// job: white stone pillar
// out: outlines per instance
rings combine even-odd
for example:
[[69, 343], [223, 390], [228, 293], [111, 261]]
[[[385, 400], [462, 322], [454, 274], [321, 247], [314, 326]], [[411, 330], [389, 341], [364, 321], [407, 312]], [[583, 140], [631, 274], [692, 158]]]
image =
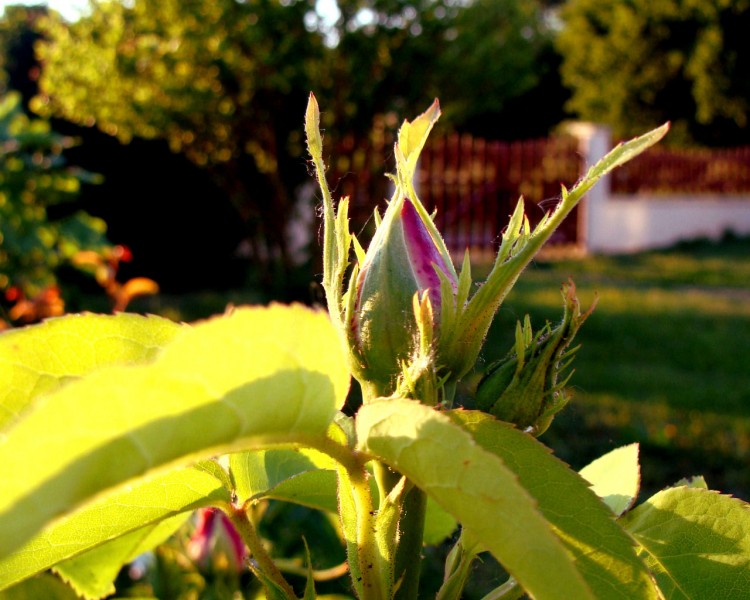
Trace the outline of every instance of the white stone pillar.
[[[586, 253], [594, 253], [607, 245], [606, 239], [601, 236], [607, 236], [607, 228], [603, 226], [606, 221], [607, 204], [611, 194], [610, 175], [607, 174], [591, 189], [583, 200], [579, 209], [579, 234], [582, 246]], [[583, 173], [606, 155], [612, 147], [612, 141], [611, 130], [606, 126], [583, 122], [573, 122], [566, 127], [566, 131], [579, 140], [579, 149], [582, 155], [584, 164]]]

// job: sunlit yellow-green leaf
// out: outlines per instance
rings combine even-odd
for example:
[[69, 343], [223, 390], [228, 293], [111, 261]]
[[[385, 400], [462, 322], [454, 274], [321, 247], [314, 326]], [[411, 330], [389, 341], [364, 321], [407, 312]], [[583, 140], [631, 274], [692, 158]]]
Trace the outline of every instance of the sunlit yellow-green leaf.
[[152, 361], [159, 351], [179, 333], [183, 327], [169, 320], [153, 316], [146, 317], [124, 313], [113, 316], [89, 314], [72, 315], [48, 320], [39, 325], [6, 331], [0, 336], [0, 429], [9, 426], [36, 397], [53, 391], [65, 383], [107, 366], [141, 364]]
[[77, 556], [119, 536], [171, 517], [219, 502], [231, 502], [230, 491], [214, 476], [199, 468], [187, 467], [152, 478], [100, 500], [47, 527], [11, 553], [0, 560], [0, 590], [68, 559]]
[[705, 600], [750, 597], [750, 506], [740, 500], [701, 488], [677, 487], [661, 491], [622, 517], [621, 523], [641, 545], [641, 552], [653, 574], [665, 598], [672, 600]]
[[520, 484], [536, 501], [539, 509], [573, 556], [576, 568], [598, 598], [630, 600], [643, 599], [656, 600], [657, 594], [645, 565], [638, 559], [632, 540], [615, 522], [612, 514], [579, 475], [553, 456], [549, 449], [530, 436], [481, 412], [471, 411], [451, 411], [450, 417], [465, 428], [482, 448], [498, 456], [517, 477]]
[[72, 589], [64, 583], [57, 577], [49, 573], [45, 573], [33, 578], [27, 580], [17, 586], [0, 592], [0, 600], [79, 600], [79, 598]]
[[640, 470], [638, 458], [639, 450], [638, 444], [631, 444], [613, 450], [589, 464], [580, 471], [580, 475], [592, 484], [592, 489], [610, 508], [616, 516], [620, 516], [633, 505], [637, 497], [640, 484]]
[[230, 465], [238, 501], [243, 502], [249, 499], [274, 499], [287, 501], [322, 510], [337, 512], [337, 488], [336, 463], [326, 455], [313, 449], [290, 449], [280, 448], [239, 453], [230, 456]]
[[277, 448], [237, 453], [230, 456], [230, 467], [235, 486], [238, 501], [243, 502], [248, 499], [262, 496], [272, 489], [287, 480], [303, 473], [320, 469], [336, 470], [336, 463], [330, 457], [316, 450], [304, 448], [293, 449]]
[[82, 597], [87, 600], [97, 600], [116, 592], [114, 582], [121, 568], [143, 553], [162, 543], [187, 521], [189, 514], [182, 514], [147, 526], [110, 541], [91, 550], [57, 565], [54, 571]]
[[0, 499], [0, 558], [8, 554], [50, 522], [99, 495], [152, 472], [233, 451], [324, 438], [327, 427], [345, 401], [349, 380], [338, 337], [326, 314], [297, 306], [274, 305], [268, 308], [248, 308], [198, 324], [178, 337], [150, 364], [134, 367], [118, 366], [101, 369], [46, 396], [0, 439], [0, 462], [4, 467], [3, 495]]

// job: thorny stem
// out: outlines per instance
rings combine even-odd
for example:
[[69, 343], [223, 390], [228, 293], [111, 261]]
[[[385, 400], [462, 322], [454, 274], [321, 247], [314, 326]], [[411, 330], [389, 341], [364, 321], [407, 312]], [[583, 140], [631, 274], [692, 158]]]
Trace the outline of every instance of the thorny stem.
[[387, 598], [386, 590], [383, 589], [381, 576], [383, 572], [377, 542], [377, 535], [375, 514], [370, 487], [367, 478], [367, 473], [364, 468], [360, 471], [350, 471], [348, 474], [351, 485], [356, 514], [356, 529], [359, 565], [360, 569], [362, 597], [360, 600], [383, 600]]
[[[378, 548], [376, 534], [376, 512], [374, 508], [372, 495], [368, 479], [369, 475], [365, 467], [365, 458], [348, 448], [328, 439], [313, 438], [309, 440], [308, 445], [330, 456], [340, 465], [340, 473], [343, 477], [353, 501], [355, 517], [356, 556], [349, 556], [349, 560], [358, 562], [360, 580], [356, 585], [361, 594], [360, 600], [388, 600], [388, 592], [383, 587], [383, 575], [388, 565], [383, 565]], [[350, 569], [354, 575], [355, 570], [350, 564]]]
[[401, 582], [394, 596], [395, 600], [412, 600], [418, 597], [420, 575], [421, 571], [421, 555], [423, 543], [427, 496], [425, 492], [414, 486], [403, 498], [403, 512], [399, 526], [401, 533], [396, 558], [395, 578]]

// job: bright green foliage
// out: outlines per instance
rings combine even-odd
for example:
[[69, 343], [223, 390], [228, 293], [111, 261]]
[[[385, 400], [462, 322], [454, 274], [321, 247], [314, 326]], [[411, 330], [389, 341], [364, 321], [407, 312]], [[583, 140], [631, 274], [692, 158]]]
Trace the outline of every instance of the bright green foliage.
[[80, 555], [120, 536], [152, 526], [162, 520], [220, 502], [228, 502], [230, 498], [229, 492], [216, 477], [198, 468], [189, 467], [181, 469], [176, 469], [95, 502], [81, 510], [64, 517], [41, 531], [0, 561], [0, 590], [34, 574], [49, 568], [60, 562]]
[[[539, 509], [552, 526], [576, 561], [576, 566], [597, 598], [658, 598], [645, 566], [637, 559], [631, 540], [615, 523], [610, 512], [589, 489], [585, 481], [552, 455], [547, 448], [529, 436], [522, 434], [507, 424], [497, 421], [482, 413], [455, 410], [449, 417], [464, 427], [482, 448], [498, 456], [510, 470], [516, 474], [520, 483], [536, 501]], [[480, 534], [473, 530], [475, 538]]]
[[144, 317], [132, 314], [104, 315], [82, 314], [48, 320], [37, 326], [9, 331], [0, 336], [0, 379], [5, 383], [0, 392], [0, 430], [13, 424], [21, 413], [38, 397], [53, 392], [66, 383], [107, 366], [148, 363], [153, 360], [158, 352], [180, 332], [182, 327], [171, 321], [157, 317]]
[[68, 264], [76, 253], [82, 250], [104, 251], [108, 246], [104, 222], [81, 211], [61, 219], [50, 220], [48, 213], [49, 207], [76, 199], [81, 183], [97, 180], [91, 175], [81, 170], [66, 167], [61, 153], [72, 141], [51, 131], [48, 122], [37, 119], [29, 119], [20, 109], [20, 96], [14, 92], [0, 97], [0, 290], [5, 290], [11, 286], [19, 286], [26, 296], [32, 297], [45, 287], [56, 284], [55, 270], [62, 265]]
[[238, 2], [234, 0], [139, 0], [128, 2], [92, 1], [91, 14], [70, 25], [51, 15], [42, 30], [46, 41], [37, 47], [44, 66], [39, 82], [40, 94], [31, 104], [35, 111], [99, 129], [126, 142], [134, 137], [166, 140], [171, 148], [205, 169], [213, 181], [227, 194], [252, 239], [257, 262], [269, 254], [285, 256], [284, 230], [294, 198], [294, 189], [306, 175], [300, 166], [303, 149], [296, 115], [303, 109], [306, 92], [311, 86], [310, 76], [319, 63], [322, 41], [305, 30], [304, 16], [310, 11], [307, 1]]
[[79, 596], [68, 586], [58, 578], [51, 574], [44, 574], [40, 576], [26, 580], [18, 586], [3, 592], [0, 596], [4, 600], [38, 600], [43, 597], [46, 600], [79, 600]]
[[580, 475], [592, 484], [592, 489], [610, 508], [616, 516], [620, 516], [633, 505], [637, 497], [640, 484], [640, 469], [638, 460], [639, 448], [638, 444], [632, 444], [616, 449], [597, 459], [580, 471]]
[[112, 540], [92, 550], [57, 565], [54, 570], [58, 574], [83, 598], [94, 600], [113, 594], [116, 590], [113, 583], [123, 565], [127, 564], [143, 553], [162, 543], [187, 521], [189, 514], [181, 514], [142, 528]]
[[253, 156], [260, 171], [274, 171], [277, 158], [270, 136], [273, 124], [262, 117], [274, 116], [258, 112], [257, 94], [281, 94], [305, 83], [305, 62], [301, 68], [293, 63], [312, 49], [312, 40], [303, 29], [304, 2], [237, 3], [232, 0], [189, 2], [140, 0], [131, 3], [94, 1], [90, 15], [70, 25], [52, 15], [44, 30], [50, 41], [39, 46], [44, 68], [40, 83], [42, 94], [33, 106], [48, 114], [59, 114], [82, 124], [96, 124], [100, 129], [127, 142], [134, 136], [166, 139], [174, 150], [185, 152], [195, 163], [224, 162], [243, 154]]
[[[0, 462], [6, 464], [4, 493], [0, 503], [0, 526], [6, 534], [0, 540], [0, 555], [6, 555], [58, 515], [97, 495], [159, 469], [237, 449], [323, 436], [337, 408], [343, 405], [348, 387], [348, 374], [342, 366], [338, 340], [324, 313], [312, 314], [301, 307], [277, 308], [240, 310], [227, 317], [199, 324], [170, 344], [154, 363], [142, 366], [115, 366], [101, 369], [86, 378], [63, 387], [15, 426], [0, 445]], [[312, 343], [299, 345], [299, 332], [305, 331]]]
[[[500, 458], [480, 447], [468, 432], [444, 415], [414, 401], [393, 399], [373, 402], [362, 407], [357, 415], [357, 432], [361, 449], [376, 456], [407, 477], [430, 495], [476, 537], [530, 593], [539, 598], [594, 598], [573, 558], [566, 551], [550, 525], [537, 510], [532, 498]], [[537, 454], [548, 456], [547, 451], [540, 446]]]
[[[272, 498], [338, 514], [352, 587], [360, 600], [412, 600], [417, 597], [422, 541], [439, 542], [460, 523], [462, 532], [448, 559], [440, 600], [459, 599], [477, 554], [489, 550], [511, 576], [486, 598], [516, 598], [525, 593], [541, 600], [697, 598], [748, 588], [750, 520], [746, 504], [708, 491], [700, 478], [658, 494], [628, 514], [638, 492], [637, 447], [621, 448], [583, 470], [593, 487], [526, 432], [483, 412], [447, 409], [451, 386], [473, 365], [492, 316], [524, 267], [566, 214], [600, 177], [661, 139], [666, 126], [620, 146], [591, 169], [532, 233], [520, 207], [515, 213], [487, 282], [472, 295], [468, 259], [453, 286], [446, 272], [436, 273], [441, 321], [433, 324], [429, 294], [416, 295], [412, 305], [418, 339], [388, 397], [377, 397], [375, 386], [364, 390], [365, 402], [352, 417], [342, 413], [356, 356], [345, 349], [357, 288], [341, 289], [352, 249], [361, 264], [366, 255], [348, 229], [346, 202], [335, 209], [325, 180], [317, 105], [311, 97], [306, 122], [310, 148], [324, 195], [325, 235], [324, 279], [331, 316], [299, 306], [238, 309], [188, 328], [156, 318], [72, 316], [0, 335], [0, 379], [5, 385], [0, 450], [3, 478], [0, 513], [0, 589], [22, 582], [8, 594], [56, 596], [47, 579], [22, 581], [51, 567], [85, 599], [108, 594], [122, 565], [175, 531], [194, 509], [207, 507], [243, 540], [252, 559], [245, 563], [271, 599], [297, 598], [258, 533], [259, 504]], [[410, 197], [423, 228], [417, 238], [440, 238], [412, 186], [417, 156], [440, 111], [436, 102], [424, 115], [403, 126], [395, 149], [397, 193], [388, 210]], [[315, 598], [311, 553], [306, 549], [304, 600]], [[519, 355], [534, 338], [529, 328], [519, 330]], [[440, 243], [427, 254], [443, 259]], [[247, 553], [233, 545], [236, 562]], [[195, 532], [210, 541], [210, 528]]]
[[745, 39], [750, 20], [750, 3], [746, 0], [666, 0], [655, 2], [648, 0], [573, 0], [566, 3], [562, 12], [564, 27], [558, 38], [558, 46], [563, 56], [562, 74], [564, 82], [574, 92], [568, 107], [582, 118], [611, 125], [617, 135], [626, 136], [668, 120], [674, 124], [673, 140], [718, 144], [750, 143], [750, 86], [745, 76], [750, 55]]
[[687, 487], [675, 487], [658, 493], [622, 518], [621, 523], [641, 545], [640, 552], [653, 574], [664, 596], [673, 600], [688, 600], [730, 598], [746, 598], [750, 587], [750, 510], [745, 502], [704, 489]]

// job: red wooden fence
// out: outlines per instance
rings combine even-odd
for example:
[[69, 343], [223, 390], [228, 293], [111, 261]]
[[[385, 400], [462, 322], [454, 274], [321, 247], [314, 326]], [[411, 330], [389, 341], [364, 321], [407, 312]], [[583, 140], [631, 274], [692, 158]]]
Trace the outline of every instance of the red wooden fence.
[[[468, 248], [486, 252], [495, 249], [519, 197], [524, 196], [526, 212], [533, 226], [557, 203], [561, 184], [571, 187], [581, 175], [583, 166], [576, 139], [572, 137], [556, 137], [513, 142], [488, 141], [466, 135], [452, 135], [431, 140], [422, 153], [416, 178], [417, 191], [428, 210], [437, 209], [436, 224], [443, 234], [451, 252], [459, 256]], [[639, 192], [700, 194], [705, 193], [750, 193], [750, 147], [730, 149], [693, 150], [656, 147], [611, 173], [611, 189], [612, 193], [631, 194]], [[395, 170], [392, 152], [393, 138], [381, 129], [368, 140], [344, 139], [333, 151], [329, 178], [336, 196], [350, 195], [353, 232], [363, 232], [364, 241], [370, 238], [373, 208], [377, 205], [382, 213], [393, 186], [383, 173]], [[579, 241], [577, 209], [569, 216], [550, 241], [552, 245], [573, 244]]]
[[[484, 251], [494, 250], [520, 196], [524, 197], [526, 212], [533, 225], [541, 219], [545, 212], [553, 208], [559, 198], [561, 183], [569, 187], [579, 178], [581, 163], [576, 140], [567, 136], [516, 142], [492, 142], [466, 135], [453, 135], [432, 140], [422, 152], [415, 183], [421, 199], [429, 211], [437, 209], [436, 223], [452, 252], [461, 256], [466, 247]], [[353, 231], [358, 231], [368, 223], [373, 207], [377, 204], [382, 212], [385, 199], [391, 196], [391, 184], [382, 174], [394, 170], [392, 155], [392, 141], [382, 137], [375, 143], [348, 138], [339, 145], [333, 155], [329, 178], [337, 196], [350, 195]], [[553, 244], [572, 244], [578, 240], [577, 214], [573, 213], [549, 241]]]
[[691, 194], [717, 193], [722, 194], [750, 194], [750, 146], [724, 149], [681, 149], [661, 147], [657, 146], [623, 166], [612, 172], [611, 188], [613, 193], [629, 194], [642, 193], [673, 194], [678, 193]]

